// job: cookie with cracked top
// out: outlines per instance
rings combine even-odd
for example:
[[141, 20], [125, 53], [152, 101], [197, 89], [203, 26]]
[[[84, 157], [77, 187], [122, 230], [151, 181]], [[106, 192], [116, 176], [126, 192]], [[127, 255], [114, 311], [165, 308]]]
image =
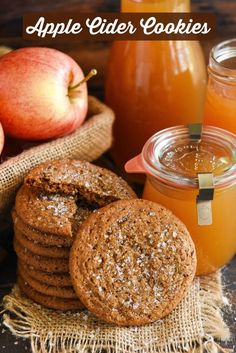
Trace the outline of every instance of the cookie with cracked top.
[[141, 325], [150, 323], [162, 318], [171, 312], [178, 304], [184, 296], [192, 282], [196, 271], [196, 257], [194, 244], [185, 225], [170, 211], [161, 205], [150, 201], [134, 199], [118, 201], [102, 208], [90, 216], [80, 227], [80, 231], [73, 244], [70, 254], [70, 272], [74, 288], [81, 301], [90, 311], [103, 320], [120, 326]]
[[45, 191], [49, 193], [58, 193], [70, 195], [76, 195], [80, 198], [86, 200], [89, 204], [93, 204], [97, 206], [103, 206], [117, 200], [124, 199], [136, 198], [136, 194], [124, 180], [109, 170], [95, 165], [89, 162], [70, 159], [63, 159], [46, 162], [33, 169], [24, 179], [24, 183], [32, 188], [33, 188]]
[[72, 237], [73, 222], [77, 209], [76, 200], [71, 196], [67, 196], [56, 194], [46, 194], [40, 191], [32, 189], [25, 185], [22, 185], [16, 196], [15, 205], [15, 209], [20, 218], [28, 225], [46, 233], [51, 233], [59, 236]]
[[77, 299], [68, 299], [49, 296], [46, 295], [38, 292], [31, 287], [27, 282], [19, 276], [18, 275], [17, 282], [21, 292], [27, 297], [35, 302], [48, 308], [58, 310], [65, 311], [80, 310], [84, 309], [84, 307], [81, 302]]

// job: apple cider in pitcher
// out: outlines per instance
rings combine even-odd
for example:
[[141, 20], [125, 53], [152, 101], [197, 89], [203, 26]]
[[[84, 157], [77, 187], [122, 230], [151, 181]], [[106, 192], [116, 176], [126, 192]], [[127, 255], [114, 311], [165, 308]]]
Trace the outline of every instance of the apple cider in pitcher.
[[[145, 142], [153, 133], [173, 125], [199, 122], [202, 112], [205, 93], [206, 79], [206, 70], [202, 51], [198, 42], [194, 41], [160, 41], [120, 41], [114, 42], [111, 51], [107, 70], [106, 89], [106, 101], [115, 112], [116, 118], [114, 129], [114, 139], [113, 156], [118, 166], [123, 169], [124, 163], [134, 155], [138, 153]], [[121, 5], [122, 12], [189, 12], [190, 8], [189, 0], [122, 0]]]

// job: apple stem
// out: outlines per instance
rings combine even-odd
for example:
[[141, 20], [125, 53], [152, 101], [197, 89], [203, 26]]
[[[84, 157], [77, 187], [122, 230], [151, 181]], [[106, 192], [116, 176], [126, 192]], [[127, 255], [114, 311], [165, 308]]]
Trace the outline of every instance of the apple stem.
[[75, 89], [82, 85], [84, 83], [88, 81], [89, 79], [97, 74], [97, 70], [96, 69], [92, 69], [88, 74], [87, 76], [82, 79], [84, 80], [82, 80], [77, 84], [69, 89], [70, 91]]

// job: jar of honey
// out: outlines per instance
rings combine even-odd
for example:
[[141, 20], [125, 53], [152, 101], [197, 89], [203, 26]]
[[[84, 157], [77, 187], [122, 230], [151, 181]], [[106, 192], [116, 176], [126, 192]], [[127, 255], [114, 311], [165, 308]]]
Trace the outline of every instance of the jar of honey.
[[207, 97], [205, 111], [205, 123], [208, 124], [224, 128], [236, 134], [236, 38], [231, 40], [225, 41], [217, 45], [211, 50], [208, 69], [209, 75], [207, 90]]
[[201, 127], [201, 125], [191, 125], [190, 127], [184, 126], [179, 126], [166, 129], [155, 134], [145, 144], [141, 154], [126, 163], [125, 168], [128, 173], [133, 172], [145, 173], [147, 177], [144, 189], [143, 198], [157, 202], [168, 208], [184, 222], [192, 237], [196, 247], [198, 263], [197, 268], [197, 275], [211, 273], [225, 264], [234, 256], [236, 249], [236, 218], [235, 214], [236, 196], [236, 135], [219, 128], [208, 126]]
[[[114, 141], [112, 149], [112, 155], [117, 166], [123, 171], [124, 163], [133, 156], [139, 153], [146, 140], [156, 132], [168, 127], [195, 122], [202, 122], [206, 85], [206, 67], [201, 47], [198, 41], [138, 41], [132, 40], [130, 41], [115, 41], [112, 46], [108, 62], [105, 88], [106, 102], [114, 110], [116, 117], [114, 124]], [[190, 12], [190, 0], [121, 0], [121, 12], [128, 12], [151, 13], [158, 12]]]

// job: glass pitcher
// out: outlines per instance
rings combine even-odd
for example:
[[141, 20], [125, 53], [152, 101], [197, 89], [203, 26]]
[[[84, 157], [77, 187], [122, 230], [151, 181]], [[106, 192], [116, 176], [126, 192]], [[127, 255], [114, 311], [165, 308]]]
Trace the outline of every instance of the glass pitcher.
[[[113, 43], [108, 64], [106, 83], [106, 102], [115, 111], [116, 117], [114, 128], [114, 139], [113, 156], [116, 163], [122, 170], [126, 161], [139, 152], [146, 140], [155, 132], [174, 125], [200, 122], [204, 101], [206, 81], [206, 69], [201, 48], [197, 41], [118, 41]], [[190, 0], [121, 0], [121, 8], [123, 12], [190, 12]]]

